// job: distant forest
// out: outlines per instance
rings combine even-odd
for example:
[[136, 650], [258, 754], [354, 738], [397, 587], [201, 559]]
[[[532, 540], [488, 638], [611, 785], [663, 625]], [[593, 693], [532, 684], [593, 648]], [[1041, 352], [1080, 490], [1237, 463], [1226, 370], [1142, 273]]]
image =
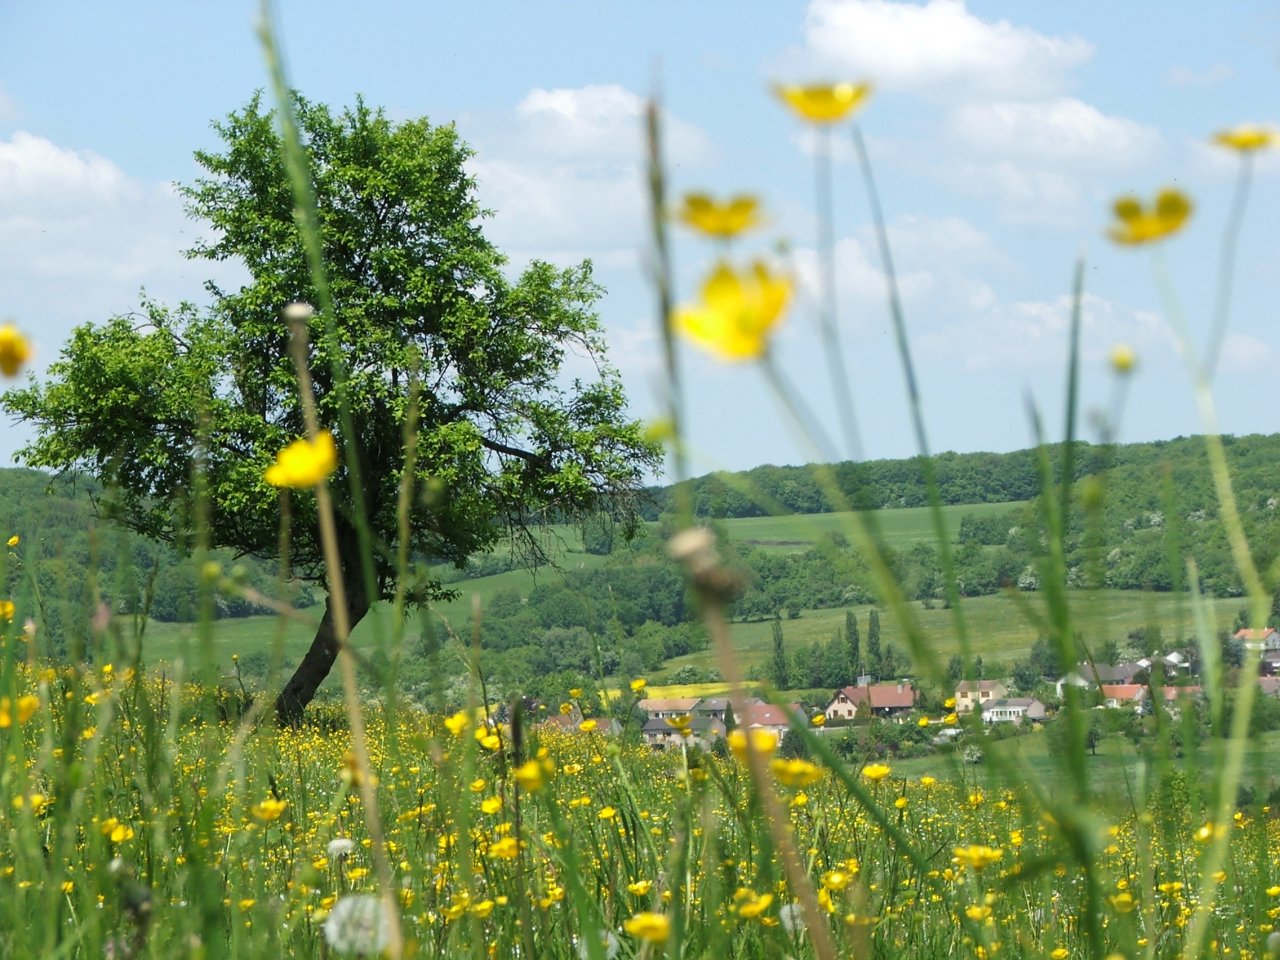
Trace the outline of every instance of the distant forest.
[[[772, 515], [777, 505], [792, 513], [811, 514], [858, 508], [873, 509], [926, 506], [930, 501], [921, 457], [899, 459], [798, 466], [763, 465], [740, 473], [716, 472], [692, 480], [695, 512], [698, 517], [734, 518]], [[1040, 459], [1047, 453], [1054, 484], [1061, 483], [1061, 449], [1058, 444], [1006, 453], [938, 453], [931, 458], [941, 502], [949, 505], [1025, 501], [1038, 496], [1042, 485]], [[1194, 487], [1183, 498], [1197, 509], [1210, 507], [1213, 498], [1205, 458], [1204, 440], [1199, 437], [1180, 437], [1172, 440], [1116, 445], [1096, 445], [1077, 441], [1072, 481], [1109, 472], [1115, 489], [1127, 488], [1134, 480], [1157, 481], [1168, 467], [1177, 486], [1194, 479]], [[1276, 492], [1275, 473], [1280, 466], [1280, 435], [1224, 436], [1238, 497], [1245, 491], [1267, 491], [1264, 500]], [[654, 520], [673, 507], [672, 486], [651, 488], [644, 519]], [[1147, 508], [1154, 511], [1163, 508], [1159, 483], [1148, 489]], [[824, 493], [827, 470], [841, 494], [835, 504]]]
[[[602, 566], [538, 580], [532, 591], [500, 590], [492, 597], [481, 627], [495, 673], [516, 678], [556, 671], [637, 673], [706, 645], [682, 577], [665, 555], [664, 539], [674, 526], [670, 488], [653, 490], [646, 523], [630, 541], [607, 523], [589, 523], [584, 530], [584, 549], [606, 557]], [[88, 623], [86, 613], [99, 599], [119, 613], [148, 611], [157, 620], [194, 620], [200, 591], [190, 544], [159, 544], [119, 530], [103, 519], [103, 491], [91, 483], [12, 468], [0, 472], [0, 541], [17, 534], [22, 544], [7, 551], [7, 592], [26, 611], [38, 610], [41, 628], [57, 647], [69, 643], [71, 625]], [[1067, 554], [1070, 585], [1165, 590], [1183, 587], [1186, 557], [1195, 556], [1206, 594], [1237, 597], [1242, 591], [1221, 524], [1201, 438], [1109, 447], [1079, 446]], [[819, 492], [818, 467], [763, 467], [732, 476], [714, 475], [693, 480], [694, 502], [701, 522], [725, 526], [725, 560], [741, 572], [743, 589], [731, 612], [742, 621], [798, 617], [805, 610], [874, 604], [878, 598], [866, 563], [843, 535], [828, 533], [792, 552], [733, 542], [733, 518], [762, 515], [754, 490], [796, 512], [821, 512], [832, 506]], [[1003, 454], [942, 454], [936, 460], [941, 499], [948, 504], [1020, 501], [1001, 511], [962, 516], [952, 554], [961, 595], [1038, 589], [1043, 538], [1038, 504], [1040, 456], [1046, 457], [1056, 478], [1061, 449]], [[1226, 438], [1236, 493], [1248, 535], [1262, 569], [1270, 569], [1280, 550], [1279, 435]], [[928, 496], [918, 460], [840, 464], [831, 469], [849, 499], [881, 509], [924, 505]], [[921, 541], [888, 557], [908, 597], [926, 604], [944, 603], [945, 591], [937, 545]], [[301, 584], [278, 584], [275, 564], [216, 551], [212, 557], [260, 592], [302, 606], [315, 600]], [[476, 558], [464, 571], [435, 567], [442, 579], [454, 581], [500, 572], [516, 562], [500, 553]], [[213, 612], [219, 617], [246, 616], [266, 611], [235, 596], [219, 596]]]

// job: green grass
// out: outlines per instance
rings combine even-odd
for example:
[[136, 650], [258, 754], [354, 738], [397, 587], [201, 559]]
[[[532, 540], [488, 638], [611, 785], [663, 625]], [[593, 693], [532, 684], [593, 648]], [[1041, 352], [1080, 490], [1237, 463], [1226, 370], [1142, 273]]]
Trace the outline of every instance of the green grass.
[[[853, 514], [848, 512], [821, 514], [804, 514], [730, 519], [721, 522], [732, 540], [778, 550], [801, 551], [810, 548], [822, 535], [830, 533], [849, 533]], [[919, 542], [934, 542], [932, 511], [927, 507], [874, 510], [874, 516], [888, 545], [897, 551]], [[1021, 502], [943, 506], [942, 510], [950, 541], [956, 540], [962, 516], [970, 514], [985, 516], [1004, 514], [1022, 506]]]
[[[1091, 791], [1101, 807], [1117, 813], [1123, 811], [1139, 791], [1143, 778], [1149, 775], [1146, 758], [1141, 748], [1122, 734], [1102, 737], [1095, 754], [1087, 759]], [[1001, 752], [1026, 769], [1031, 777], [1049, 791], [1070, 789], [1074, 784], [1059, 759], [1052, 754], [1053, 738], [1043, 729], [991, 744], [988, 748]], [[926, 775], [960, 781], [985, 791], [1001, 791], [1005, 785], [990, 764], [967, 765], [960, 762], [958, 750], [951, 754], [892, 761], [893, 775], [913, 779]], [[1275, 758], [1280, 749], [1280, 730], [1254, 736], [1248, 745], [1242, 783], [1255, 791], [1255, 797], [1263, 797], [1280, 783]], [[1204, 744], [1177, 762], [1192, 775], [1213, 767], [1220, 744]]]
[[[1123, 648], [1128, 632], [1136, 627], [1158, 625], [1166, 638], [1185, 637], [1190, 631], [1185, 599], [1174, 594], [1138, 591], [1102, 590], [1070, 594], [1070, 599], [1078, 618], [1077, 624], [1087, 642], [1095, 645], [1114, 638]], [[1037, 609], [1045, 602], [1038, 592], [1011, 596], [1002, 594], [966, 599], [961, 606], [975, 655], [1007, 662], [1027, 656], [1039, 632], [1018, 607], [1023, 602]], [[799, 619], [783, 621], [784, 641], [788, 647], [828, 640], [844, 625], [845, 608], [806, 611]], [[744, 669], [767, 662], [772, 650], [772, 621], [733, 624], [732, 637]], [[944, 658], [959, 652], [953, 612], [940, 607], [925, 609], [918, 603], [913, 604], [929, 645]], [[655, 681], [684, 666], [713, 670], [717, 665], [711, 651], [702, 651], [668, 661], [663, 672], [655, 673]], [[1209, 599], [1218, 630], [1229, 626], [1241, 603], [1238, 598]], [[903, 657], [908, 653], [903, 633], [894, 618], [882, 614], [881, 644], [892, 644]], [[868, 606], [856, 608], [865, 643]]]

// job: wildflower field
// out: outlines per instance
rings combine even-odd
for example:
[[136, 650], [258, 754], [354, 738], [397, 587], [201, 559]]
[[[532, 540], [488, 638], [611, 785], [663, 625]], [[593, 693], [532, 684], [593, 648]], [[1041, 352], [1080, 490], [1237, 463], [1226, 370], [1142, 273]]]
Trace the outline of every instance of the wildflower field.
[[[836, 753], [825, 714], [806, 714], [766, 683], [760, 695], [787, 713], [788, 732], [735, 728], [714, 748], [699, 747], [689, 714], [666, 718], [675, 746], [656, 751], [642, 740], [636, 704], [653, 690], [641, 675], [600, 665], [560, 705], [489, 693], [481, 599], [471, 599], [471, 638], [439, 611], [463, 603], [430, 573], [510, 541], [543, 560], [533, 528], [595, 515], [634, 526], [643, 486], [666, 459], [676, 520], [665, 547], [710, 642], [697, 661], [722, 679], [662, 691], [725, 696], [733, 715], [747, 717], [743, 651], [763, 660], [763, 628], [736, 644], [731, 610], [744, 585], [690, 496], [682, 340], [722, 362], [754, 364], [801, 444], [827, 464], [859, 446], [835, 288], [832, 151], [847, 152], [859, 172], [929, 503], [893, 535], [831, 467], [814, 466], [829, 528], [861, 559], [917, 681], [948, 691], [947, 659], [974, 679], [978, 630], [1035, 636], [1065, 676], [1109, 636], [1089, 620], [1088, 599], [1106, 599], [1105, 468], [1077, 481], [1084, 259], [1076, 264], [1064, 358], [1065, 426], [1051, 446], [1036, 410], [1035, 561], [994, 600], [966, 600], [949, 545], [960, 518], [941, 504], [885, 217], [858, 118], [874, 106], [874, 78], [776, 86], [770, 95], [812, 139], [818, 240], [810, 292], [784, 248], [750, 245], [769, 220], [758, 196], [667, 195], [666, 116], [656, 96], [643, 113], [653, 292], [663, 361], [663, 416], [631, 421], [618, 375], [605, 361], [589, 264], [563, 269], [536, 261], [516, 280], [476, 226], [481, 217], [454, 127], [395, 121], [360, 102], [340, 116], [291, 90], [267, 4], [260, 39], [272, 86], [216, 128], [228, 150], [196, 155], [206, 175], [181, 193], [217, 229], [191, 255], [244, 260], [254, 279], [204, 312], [190, 304], [80, 328], [43, 383], [5, 393], [4, 408], [41, 430], [24, 452], [31, 465], [95, 477], [105, 519], [174, 545], [197, 572], [195, 625], [155, 657], [146, 633], [154, 584], [90, 583], [80, 619], [50, 640], [38, 565], [23, 558], [39, 530], [6, 530], [0, 573], [14, 593], [0, 604], [0, 957], [82, 960], [185, 957], [614, 958], [1260, 958], [1280, 956], [1280, 807], [1274, 807], [1274, 741], [1252, 730], [1263, 644], [1245, 641], [1238, 665], [1222, 662], [1223, 608], [1241, 606], [1254, 626], [1276, 615], [1280, 560], [1250, 538], [1217, 422], [1212, 379], [1230, 300], [1235, 245], [1257, 156], [1280, 142], [1269, 126], [1206, 132], [1205, 145], [1238, 162], [1240, 190], [1224, 235], [1219, 294], [1207, 339], [1183, 314], [1159, 245], [1195, 224], [1192, 192], [1153, 184], [1097, 213], [1110, 242], [1151, 251], [1170, 332], [1187, 364], [1227, 564], [1241, 587], [1225, 599], [1203, 595], [1197, 560], [1158, 523], [1169, 578], [1158, 615], [1195, 645], [1203, 691], [1194, 706], [1157, 697], [1124, 767], [1093, 763], [1093, 701], [1070, 683], [1036, 737], [1036, 763], [950, 699], [908, 721], [944, 742], [931, 756], [852, 762]], [[215, 602], [232, 595], [278, 616], [267, 687], [253, 690], [219, 658]], [[819, 416], [773, 352], [775, 332], [806, 292], [818, 322], [834, 409]], [[936, 607], [909, 596], [894, 549], [931, 539], [943, 571]], [[1113, 445], [1136, 352], [1117, 342], [1106, 357], [1114, 404], [1094, 417], [1100, 461]], [[679, 295], [668, 233], [680, 227], [711, 251], [695, 293]], [[210, 556], [219, 547], [280, 562], [279, 592], [269, 597]], [[0, 374], [14, 378], [32, 358], [21, 323], [0, 325]], [[282, 674], [285, 631], [296, 620], [315, 638], [290, 678]], [[431, 695], [406, 698], [396, 676], [411, 657], [427, 662]], [[280, 600], [302, 581], [325, 592], [320, 617]], [[596, 362], [597, 381], [560, 383], [570, 348]], [[786, 548], [792, 520], [760, 518], [750, 529]], [[332, 667], [342, 698], [315, 697]], [[350, 632], [372, 609], [367, 650]], [[381, 247], [385, 232], [403, 228], [402, 247]], [[745, 490], [764, 511], [779, 503]]]

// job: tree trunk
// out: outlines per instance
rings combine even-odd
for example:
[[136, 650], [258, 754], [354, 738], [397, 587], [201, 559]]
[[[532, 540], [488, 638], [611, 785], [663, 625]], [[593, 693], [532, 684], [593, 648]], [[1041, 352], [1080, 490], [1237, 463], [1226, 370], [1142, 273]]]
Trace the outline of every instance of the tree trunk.
[[[337, 657], [339, 649], [331, 595], [326, 601], [326, 609], [312, 644], [302, 661], [277, 698], [276, 704], [277, 718], [280, 725], [295, 726], [302, 721], [304, 711], [329, 673]], [[350, 629], [354, 629], [370, 608], [370, 602], [365, 595], [362, 579], [357, 571], [353, 576], [344, 576]]]

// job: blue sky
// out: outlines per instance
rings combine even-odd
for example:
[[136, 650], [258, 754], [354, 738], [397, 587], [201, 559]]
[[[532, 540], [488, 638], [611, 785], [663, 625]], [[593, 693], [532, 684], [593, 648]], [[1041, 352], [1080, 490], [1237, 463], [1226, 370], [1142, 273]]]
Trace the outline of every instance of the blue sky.
[[[770, 221], [744, 255], [789, 243], [801, 281], [812, 281], [814, 223], [810, 142], [769, 92], [774, 80], [870, 79], [878, 92], [860, 118], [883, 191], [933, 450], [1009, 450], [1029, 445], [1028, 398], [1041, 407], [1051, 432], [1060, 430], [1069, 281], [1074, 257], [1087, 255], [1083, 393], [1085, 411], [1106, 409], [1114, 392], [1106, 351], [1121, 340], [1139, 352], [1118, 436], [1131, 441], [1200, 432], [1177, 343], [1162, 315], [1150, 250], [1117, 249], [1103, 238], [1114, 196], [1177, 184], [1197, 201], [1193, 222], [1162, 251], [1199, 342], [1206, 336], [1236, 159], [1206, 142], [1216, 129], [1273, 119], [1280, 73], [1280, 9], [1270, 2], [1053, 4], [943, 0], [914, 4], [867, 0], [515, 4], [337, 3], [281, 2], [278, 17], [293, 83], [310, 98], [345, 105], [358, 93], [395, 116], [454, 123], [477, 151], [472, 167], [482, 202], [495, 211], [487, 230], [517, 266], [535, 257], [566, 263], [590, 256], [609, 293], [600, 310], [637, 416], [658, 414], [659, 355], [652, 295], [646, 281], [639, 111], [659, 77], [667, 112], [673, 188], [759, 193]], [[37, 374], [76, 326], [137, 308], [139, 289], [165, 301], [201, 298], [204, 278], [235, 281], [235, 269], [187, 261], [180, 254], [202, 227], [186, 219], [171, 186], [197, 175], [192, 150], [217, 146], [209, 122], [242, 105], [266, 80], [251, 0], [211, 4], [122, 2], [0, 5], [0, 318], [12, 319], [37, 341]], [[866, 457], [915, 453], [865, 200], [844, 139], [835, 164], [840, 320]], [[1266, 397], [1277, 369], [1280, 155], [1260, 159], [1237, 264], [1235, 308], [1216, 387], [1222, 428], [1230, 433], [1271, 432], [1278, 426]], [[684, 354], [694, 469], [809, 461], [814, 453], [788, 430], [757, 369], [723, 366], [691, 348]], [[809, 296], [800, 296], [775, 342], [777, 360], [817, 412], [833, 408]], [[713, 251], [682, 234], [676, 248], [680, 297], [692, 297]], [[8, 423], [0, 428], [0, 462], [7, 463], [27, 435]]]

